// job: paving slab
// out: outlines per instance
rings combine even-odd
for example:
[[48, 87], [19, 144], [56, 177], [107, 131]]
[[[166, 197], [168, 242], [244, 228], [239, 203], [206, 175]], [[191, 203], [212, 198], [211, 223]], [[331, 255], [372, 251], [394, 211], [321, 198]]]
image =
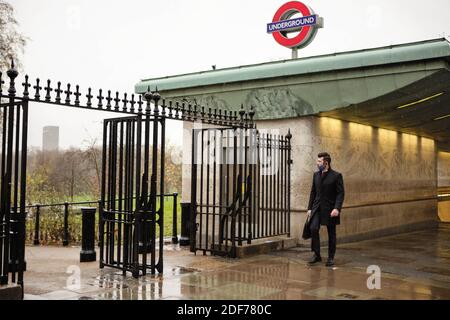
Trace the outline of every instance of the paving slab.
[[[124, 276], [119, 270], [109, 268], [99, 269], [99, 262], [79, 263], [79, 247], [27, 247], [26, 254], [28, 270], [25, 274], [25, 299], [34, 300], [200, 300], [208, 299], [245, 300], [335, 300], [414, 299], [419, 300], [450, 299], [450, 224], [441, 224], [437, 228], [347, 244], [338, 244], [335, 266], [330, 268], [323, 263], [313, 266], [306, 264], [312, 254], [307, 247], [299, 247], [237, 259], [199, 254], [195, 255], [185, 248], [167, 244], [164, 248], [164, 274], [147, 275], [135, 280], [129, 272]], [[380, 268], [380, 289], [369, 287], [367, 282], [373, 283], [373, 274], [367, 270], [369, 266]], [[321, 249], [326, 253], [326, 246]]]

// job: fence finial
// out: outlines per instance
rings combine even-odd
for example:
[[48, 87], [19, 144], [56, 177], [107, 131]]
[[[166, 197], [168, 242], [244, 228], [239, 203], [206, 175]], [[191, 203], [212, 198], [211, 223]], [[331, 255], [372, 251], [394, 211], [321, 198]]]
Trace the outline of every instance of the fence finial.
[[144, 99], [145, 99], [147, 103], [146, 104], [145, 112], [148, 116], [151, 112], [151, 106], [150, 108], [151, 102], [153, 95], [150, 89], [150, 85], [149, 85], [146, 92], [144, 94]]
[[241, 120], [242, 122], [243, 120], [243, 118], [245, 114], [246, 113], [244, 109], [244, 105], [242, 104], [241, 103], [241, 108], [239, 112], [239, 113]]
[[86, 95], [87, 101], [86, 106], [89, 108], [93, 107], [92, 106], [92, 100], [93, 96], [92, 93], [92, 89], [90, 86], [88, 89], [88, 94]]
[[29, 84], [29, 76], [27, 75], [25, 75], [25, 82], [23, 83], [22, 84], [24, 88], [23, 95], [23, 96], [26, 100], [29, 96], [29, 90], [28, 90], [31, 86], [31, 84]]
[[136, 103], [135, 99], [135, 95], [133, 94], [132, 93], [131, 98], [130, 105], [131, 103], [130, 112], [134, 113], [135, 112], [135, 108], [134, 107]]
[[11, 62], [11, 68], [7, 71], [7, 75], [11, 78], [16, 78], [18, 74], [18, 72], [15, 67], [14, 59], [12, 57]]
[[104, 99], [102, 89], [99, 89], [99, 95], [97, 96], [98, 102], [97, 106], [99, 110], [100, 109], [103, 109], [103, 101]]
[[39, 101], [40, 99], [40, 91], [42, 88], [40, 85], [40, 80], [38, 77], [36, 80], [36, 85], [32, 87], [35, 89], [35, 97], [34, 95], [35, 100]]
[[49, 78], [47, 81], [47, 86], [45, 88], [46, 93], [45, 97], [45, 101], [48, 102], [50, 102], [51, 101], [51, 97], [50, 92], [54, 90], [51, 87], [51, 81]]
[[127, 98], [127, 93], [124, 93], [123, 96], [124, 98], [122, 99], [123, 105], [122, 110], [123, 112], [127, 112], [128, 107], [127, 105], [129, 101]]
[[152, 96], [154, 101], [155, 101], [155, 104], [157, 104], [157, 103], [161, 98], [161, 96], [158, 91], [158, 87], [156, 85], [155, 90], [155, 91]]
[[250, 119], [252, 122], [255, 115], [255, 108], [252, 104], [249, 112]]
[[18, 71], [15, 68], [14, 60], [12, 57], [11, 62], [11, 68], [7, 71], [7, 75], [10, 79], [10, 86], [8, 92], [10, 96], [15, 96], [16, 92], [15, 83], [15, 79], [18, 75]]
[[76, 90], [74, 94], [75, 96], [75, 100], [74, 102], [75, 106], [79, 106], [80, 105], [80, 101], [79, 99], [81, 95], [81, 93], [79, 91], [80, 88], [79, 85], [76, 85]]
[[146, 92], [144, 94], [144, 99], [148, 102], [150, 102], [152, 98], [152, 93], [150, 89], [150, 85], [149, 85]]
[[292, 136], [290, 129], [288, 129], [288, 134], [286, 136], [287, 139], [290, 140], [291, 140]]
[[116, 91], [115, 98], [113, 99], [114, 103], [115, 103], [114, 108], [115, 111], [119, 111], [119, 101], [120, 103], [119, 93], [120, 92]]
[[142, 114], [142, 107], [143, 103], [142, 98], [142, 94], [140, 94], [139, 97], [139, 99], [137, 103], [138, 105], [138, 114]]

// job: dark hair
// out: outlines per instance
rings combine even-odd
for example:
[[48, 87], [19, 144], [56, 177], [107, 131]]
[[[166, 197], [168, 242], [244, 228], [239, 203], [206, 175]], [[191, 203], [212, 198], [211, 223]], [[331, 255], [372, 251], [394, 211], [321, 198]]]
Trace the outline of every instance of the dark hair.
[[327, 160], [328, 165], [331, 166], [331, 157], [329, 153], [325, 152], [322, 152], [318, 154], [318, 158], [323, 158], [326, 162]]

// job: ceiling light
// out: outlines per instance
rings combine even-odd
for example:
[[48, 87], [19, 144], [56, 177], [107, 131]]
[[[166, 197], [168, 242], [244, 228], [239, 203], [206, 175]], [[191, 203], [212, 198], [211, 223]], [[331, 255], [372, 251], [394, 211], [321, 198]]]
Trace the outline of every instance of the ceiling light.
[[435, 121], [441, 120], [447, 118], [449, 118], [450, 116], [450, 114], [443, 116], [433, 119]]
[[440, 96], [444, 94], [444, 92], [443, 92], [436, 94], [426, 98], [410, 103], [397, 107], [397, 109], [400, 109], [412, 106], [418, 104], [422, 103], [435, 98]]

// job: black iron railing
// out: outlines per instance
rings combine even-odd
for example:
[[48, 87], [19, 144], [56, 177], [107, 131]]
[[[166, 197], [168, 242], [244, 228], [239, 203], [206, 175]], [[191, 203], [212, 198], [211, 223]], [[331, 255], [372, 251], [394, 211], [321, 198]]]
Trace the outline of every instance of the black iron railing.
[[[25, 253], [25, 237], [27, 157], [28, 107], [30, 102], [35, 103], [129, 115], [127, 118], [105, 119], [103, 131], [102, 180], [99, 232], [106, 238], [105, 246], [100, 247], [115, 251], [115, 230], [121, 231], [122, 217], [129, 217], [135, 223], [126, 230], [124, 247], [133, 249], [130, 260], [124, 261], [112, 259], [104, 262], [101, 248], [100, 267], [111, 265], [126, 272], [131, 270], [134, 276], [145, 275], [147, 268], [151, 268], [151, 273], [163, 272], [162, 232], [159, 233], [159, 261], [155, 263], [155, 228], [163, 229], [164, 206], [155, 211], [157, 192], [162, 201], [164, 197], [165, 121], [169, 119], [174, 120], [194, 122], [231, 128], [255, 128], [253, 106], [248, 113], [242, 104], [240, 112], [221, 109], [188, 104], [163, 99], [156, 89], [152, 92], [148, 86], [147, 92], [138, 96], [122, 94], [115, 91], [99, 89], [97, 94], [90, 88], [84, 91], [80, 86], [36, 78], [33, 82], [27, 75], [21, 80], [12, 60], [11, 67], [6, 73], [8, 84], [4, 80], [0, 71], [0, 107], [2, 111], [2, 119], [0, 195], [0, 284], [7, 284], [11, 281], [23, 286], [23, 268]], [[69, 212], [70, 203], [64, 204], [64, 244], [68, 244]], [[150, 245], [149, 258], [151, 262], [147, 265], [147, 250], [139, 258], [141, 246], [144, 242]], [[123, 210], [116, 211], [115, 201], [118, 197], [124, 206]], [[124, 201], [134, 195], [137, 197], [136, 201]], [[136, 237], [130, 239], [128, 229]], [[151, 233], [150, 240], [146, 234]], [[124, 169], [120, 164], [124, 161]], [[107, 228], [102, 231], [102, 225]], [[12, 260], [13, 266], [9, 266]]]
[[[28, 212], [27, 217], [26, 239], [35, 245], [39, 245], [43, 242], [61, 242], [63, 246], [67, 246], [72, 242], [77, 243], [81, 241], [81, 229], [76, 231], [76, 226], [70, 224], [70, 218], [73, 218], [81, 213], [81, 206], [92, 206], [96, 207], [98, 213], [101, 203], [100, 199], [95, 201], [65, 202], [50, 204], [34, 204], [26, 206], [27, 212]], [[56, 216], [56, 220], [60, 225], [61, 219], [63, 222], [62, 232], [55, 231], [53, 235], [42, 232], [43, 230], [42, 222], [48, 220], [48, 211], [47, 213], [47, 218], [43, 209], [53, 209]], [[178, 193], [164, 194], [164, 198], [173, 198], [172, 223], [171, 227], [172, 231], [172, 243], [178, 243]], [[96, 234], [98, 229], [98, 219], [96, 222]], [[78, 225], [81, 228], [81, 219]], [[73, 237], [76, 233], [79, 237]], [[57, 233], [62, 234], [61, 238]], [[71, 228], [73, 232], [70, 232]]]
[[291, 223], [290, 200], [291, 185], [290, 180], [292, 160], [291, 149], [292, 134], [288, 131], [287, 135], [278, 135], [265, 133], [249, 129], [209, 128], [193, 129], [192, 141], [191, 204], [191, 252], [201, 251], [219, 255], [236, 256], [236, 248], [245, 244], [251, 244], [253, 240], [281, 236], [290, 236]]

